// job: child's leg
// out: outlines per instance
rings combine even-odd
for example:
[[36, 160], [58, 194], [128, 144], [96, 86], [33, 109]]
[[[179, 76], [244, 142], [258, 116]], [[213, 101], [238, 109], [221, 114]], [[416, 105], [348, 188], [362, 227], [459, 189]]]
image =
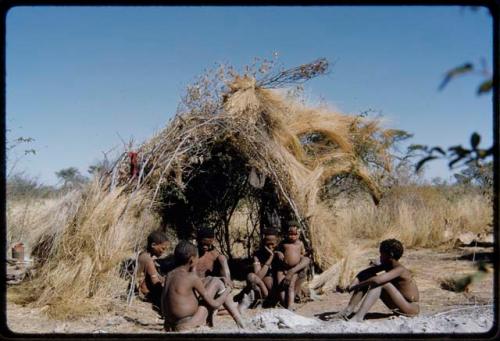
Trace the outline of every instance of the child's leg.
[[359, 322], [363, 320], [367, 312], [371, 308], [378, 298], [381, 298], [386, 306], [392, 309], [396, 308], [402, 313], [406, 315], [413, 316], [419, 314], [419, 309], [418, 304], [408, 302], [395, 286], [389, 282], [383, 285], [369, 290], [358, 311], [352, 319]]
[[[333, 318], [337, 318], [336, 317], [340, 318], [347, 319], [350, 314], [352, 314], [357, 306], [361, 301], [366, 293], [368, 289], [364, 288], [365, 289], [354, 291], [352, 295], [346, 308], [343, 309], [333, 316]], [[359, 280], [356, 276], [353, 281], [349, 285], [352, 286], [359, 284]]]
[[248, 283], [253, 287], [251, 288], [257, 289], [259, 292], [262, 298], [266, 298], [267, 297], [269, 293], [268, 288], [267, 288], [265, 283], [255, 274], [254, 273], [250, 273], [247, 278]]
[[239, 312], [237, 303], [233, 301], [232, 297], [229, 294], [223, 304], [226, 309], [232, 317], [236, 323], [239, 328], [245, 328], [245, 325], [242, 319], [240, 312]]
[[194, 315], [192, 317], [183, 319], [174, 325], [174, 330], [179, 331], [187, 330], [198, 327], [204, 325], [205, 325], [207, 319], [208, 313], [207, 307], [199, 305], [198, 309]]
[[302, 270], [298, 273], [297, 274], [297, 279], [295, 285], [295, 296], [300, 295], [302, 295], [301, 294], [303, 290], [302, 286], [304, 282], [305, 282], [307, 277], [306, 270]]
[[[233, 318], [236, 323], [240, 328], [245, 328], [239, 312], [237, 305], [229, 294], [226, 299], [223, 303], [223, 305], [227, 310]], [[230, 288], [226, 288], [225, 284], [218, 278], [214, 278], [207, 286], [207, 293], [211, 294], [213, 293], [215, 299], [220, 294], [226, 290], [230, 290]], [[213, 324], [213, 318], [216, 312], [215, 310], [211, 315], [210, 313], [211, 324]]]
[[413, 302], [408, 302], [398, 289], [391, 283], [386, 283], [382, 288], [381, 296], [380, 296], [385, 305], [390, 309], [397, 313], [406, 315], [411, 316], [416, 316], [419, 312], [419, 307], [417, 303]]
[[287, 309], [291, 309], [294, 303], [295, 295], [295, 287], [298, 276], [297, 274], [294, 274], [291, 279], [287, 289], [286, 291], [287, 295], [286, 306]]
[[362, 302], [360, 307], [356, 314], [353, 316], [352, 320], [356, 322], [360, 322], [363, 321], [364, 317], [369, 310], [374, 304], [378, 298], [380, 298], [381, 293], [382, 289], [382, 285], [377, 287], [368, 289], [368, 290], [363, 301]]
[[280, 271], [282, 270], [276, 272], [276, 280], [278, 295], [280, 301], [283, 306], [286, 306], [286, 288], [283, 287], [283, 281], [285, 277], [284, 271]]
[[[207, 294], [208, 295], [212, 297], [216, 297], [218, 292], [222, 290], [225, 286], [223, 282], [217, 278], [213, 277], [209, 277], [211, 278], [207, 278], [203, 281], [204, 283]], [[208, 306], [207, 307], [208, 311], [208, 315], [207, 324], [211, 327], [213, 327], [213, 323], [215, 315], [216, 315], [218, 310], [221, 307], [215, 308], [215, 309]]]

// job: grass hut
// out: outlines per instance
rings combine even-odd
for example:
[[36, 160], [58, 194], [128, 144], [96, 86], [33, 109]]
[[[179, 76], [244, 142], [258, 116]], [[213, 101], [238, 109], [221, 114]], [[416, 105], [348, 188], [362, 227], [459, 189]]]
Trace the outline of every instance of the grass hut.
[[[329, 64], [321, 58], [315, 62], [261, 77], [250, 74], [238, 75], [231, 71], [203, 77], [187, 89], [178, 112], [165, 128], [132, 153], [124, 152], [110, 169], [102, 171], [85, 190], [73, 193], [60, 203], [60, 207], [40, 216], [40, 223], [33, 235], [34, 253], [38, 260], [38, 272], [34, 279], [26, 284], [21, 300], [43, 306], [54, 316], [73, 316], [113, 306], [126, 292], [126, 282], [119, 277], [119, 262], [141, 248], [148, 233], [159, 228], [178, 238], [191, 238], [201, 226], [213, 226], [220, 249], [230, 258], [245, 256], [234, 252], [238, 242], [249, 255], [258, 241], [260, 229], [267, 225], [281, 226], [282, 222], [295, 218], [301, 225], [304, 241], [317, 267], [325, 268], [331, 264], [335, 246], [327, 236], [334, 216], [322, 201], [321, 190], [332, 178], [345, 174], [356, 177], [367, 189], [376, 203], [380, 200], [381, 190], [373, 175], [374, 164], [387, 168], [390, 162], [386, 141], [390, 133], [379, 129], [377, 122], [358, 116], [344, 115], [325, 108], [311, 108], [292, 100], [276, 89], [299, 83], [326, 72]], [[234, 228], [236, 216], [245, 217], [248, 224], [244, 233]]]

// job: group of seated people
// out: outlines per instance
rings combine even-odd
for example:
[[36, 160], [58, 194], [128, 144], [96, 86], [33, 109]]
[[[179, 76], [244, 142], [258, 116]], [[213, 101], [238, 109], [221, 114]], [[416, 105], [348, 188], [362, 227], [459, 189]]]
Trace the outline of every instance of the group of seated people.
[[[280, 242], [280, 234], [277, 229], [269, 228], [263, 231], [260, 247], [253, 256], [252, 271], [248, 274], [246, 286], [234, 297], [229, 295], [234, 287], [226, 257], [214, 248], [214, 230], [205, 227], [198, 231], [196, 247], [192, 242], [182, 240], [176, 245], [173, 256], [173, 265], [164, 276], [159, 274], [154, 258], [161, 256], [167, 248], [169, 243], [165, 234], [158, 232], [153, 232], [148, 236], [147, 247], [138, 257], [139, 295], [153, 304], [163, 314], [165, 331], [182, 331], [205, 325], [213, 326], [214, 317], [223, 307], [232, 317], [239, 328], [246, 327], [241, 315], [251, 306], [273, 307], [279, 305], [290, 310], [306, 278], [306, 273], [310, 262], [303, 244], [299, 237], [300, 231], [297, 222], [291, 221], [286, 224], [284, 239]], [[353, 313], [355, 306], [363, 300], [360, 308], [352, 318], [360, 322], [379, 296], [394, 312], [411, 316], [418, 314], [418, 291], [409, 271], [398, 262], [402, 254], [402, 244], [395, 240], [388, 240], [381, 243], [381, 262], [361, 272], [348, 289], [353, 295], [347, 308], [336, 315], [347, 320]], [[386, 273], [377, 275], [383, 269]]]

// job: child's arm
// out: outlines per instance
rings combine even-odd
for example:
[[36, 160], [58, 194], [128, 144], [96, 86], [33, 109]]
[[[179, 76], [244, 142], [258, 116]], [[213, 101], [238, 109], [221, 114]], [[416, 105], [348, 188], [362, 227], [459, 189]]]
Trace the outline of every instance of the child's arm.
[[195, 275], [193, 278], [194, 283], [193, 284], [194, 289], [198, 292], [204, 301], [211, 307], [215, 309], [221, 306], [231, 291], [227, 289], [216, 299], [215, 299], [207, 295], [207, 293], [202, 281], [199, 277]]
[[220, 263], [221, 275], [226, 285], [227, 285], [232, 288], [233, 288], [233, 284], [231, 280], [229, 267], [228, 264], [227, 260], [225, 256], [221, 254], [217, 257], [218, 262]]
[[155, 285], [159, 284], [163, 285], [164, 279], [158, 272], [152, 258], [150, 258], [145, 265], [145, 273], [150, 276], [152, 284]]
[[293, 275], [302, 270], [308, 266], [310, 262], [310, 260], [308, 257], [302, 256], [299, 263], [297, 265], [290, 269], [286, 271], [286, 274], [285, 279], [289, 281], [290, 281]]
[[403, 266], [399, 266], [385, 273], [378, 275], [373, 276], [363, 281], [362, 281], [358, 284], [351, 287], [350, 287], [348, 291], [351, 291], [359, 289], [368, 286], [377, 286], [382, 285], [400, 276], [404, 270]]
[[268, 251], [269, 255], [268, 259], [265, 261], [263, 265], [262, 266], [258, 257], [254, 256], [254, 261], [253, 266], [254, 272], [258, 277], [262, 279], [267, 273], [271, 265], [274, 258], [274, 252], [267, 247], [264, 248]]

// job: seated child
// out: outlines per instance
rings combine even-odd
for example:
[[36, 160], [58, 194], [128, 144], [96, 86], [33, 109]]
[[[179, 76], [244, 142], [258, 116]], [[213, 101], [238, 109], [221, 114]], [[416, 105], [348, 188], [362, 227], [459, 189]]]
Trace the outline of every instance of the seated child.
[[223, 304], [233, 317], [239, 327], [244, 327], [243, 322], [229, 294], [231, 290], [225, 286], [221, 280], [214, 278], [205, 286], [202, 281], [197, 275], [195, 270], [198, 260], [197, 248], [192, 244], [186, 241], [182, 241], [175, 247], [174, 256], [177, 267], [166, 275], [165, 284], [162, 295], [162, 313], [164, 317], [164, 326], [167, 331], [181, 331], [197, 327], [205, 324], [208, 318], [209, 325], [213, 323], [213, 312]]
[[154, 232], [150, 233], [147, 239], [147, 243], [146, 250], [141, 252], [138, 257], [138, 267], [137, 271], [139, 290], [139, 294], [152, 303], [155, 310], [159, 310], [162, 287], [164, 279], [158, 272], [155, 262], [156, 258], [162, 255], [168, 246], [168, 241], [166, 235], [158, 230]]
[[199, 259], [196, 269], [197, 274], [203, 281], [205, 283], [215, 276], [220, 278], [225, 284], [232, 288], [233, 284], [230, 277], [230, 271], [226, 257], [214, 248], [214, 239], [215, 237], [213, 228], [200, 228], [197, 235], [197, 239]]
[[[243, 290], [245, 294], [249, 293], [254, 294], [254, 290], [260, 298], [266, 300], [273, 288], [275, 272], [273, 269], [275, 268], [279, 257], [275, 257], [275, 249], [278, 244], [278, 237], [279, 233], [277, 229], [270, 228], [264, 230], [262, 239], [260, 249], [255, 252], [253, 256], [253, 272], [249, 273], [247, 277], [247, 285]], [[253, 302], [241, 302], [239, 306], [240, 312], [247, 308]]]
[[294, 302], [296, 292], [299, 290], [306, 277], [306, 269], [310, 262], [309, 258], [305, 256], [305, 250], [303, 242], [299, 238], [299, 234], [298, 223], [294, 221], [289, 221], [285, 240], [281, 242], [276, 253], [281, 262], [276, 274], [277, 282], [279, 285], [281, 303], [286, 308], [291, 309]]
[[[361, 322], [364, 318], [366, 314], [379, 297], [383, 303], [397, 315], [414, 316], [419, 313], [419, 292], [415, 282], [409, 270], [402, 265], [398, 261], [403, 254], [404, 249], [400, 241], [393, 239], [389, 239], [381, 242], [379, 250], [380, 254], [380, 264], [376, 264], [372, 262], [372, 266], [360, 272], [356, 277], [347, 290], [353, 293], [348, 305], [345, 309], [336, 314], [339, 317], [347, 320], [354, 311], [355, 307], [362, 301], [360, 308], [351, 319], [352, 321]], [[385, 271], [384, 273], [377, 275], [380, 271]]]

